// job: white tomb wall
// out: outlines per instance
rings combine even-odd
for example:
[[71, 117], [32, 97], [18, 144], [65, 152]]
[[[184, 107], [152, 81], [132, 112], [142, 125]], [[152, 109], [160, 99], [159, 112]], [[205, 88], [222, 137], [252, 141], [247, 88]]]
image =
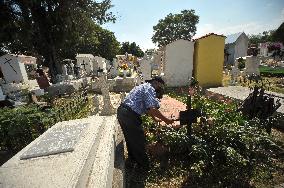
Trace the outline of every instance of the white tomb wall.
[[183, 86], [188, 85], [191, 78], [192, 77], [193, 63], [194, 42], [185, 40], [178, 40], [174, 42], [167, 45], [165, 51], [165, 57], [164, 78], [167, 85], [168, 86], [172, 87]]
[[14, 83], [12, 82], [18, 83], [22, 82], [26, 83], [28, 82], [28, 78], [24, 63], [21, 62], [22, 57], [18, 57], [17, 55], [11, 55], [7, 54], [0, 57], [0, 66], [5, 79], [6, 83]]

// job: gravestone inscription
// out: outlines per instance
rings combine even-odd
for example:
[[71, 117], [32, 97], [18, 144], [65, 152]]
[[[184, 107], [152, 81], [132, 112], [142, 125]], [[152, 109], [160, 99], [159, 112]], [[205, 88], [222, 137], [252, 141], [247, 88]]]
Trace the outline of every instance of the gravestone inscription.
[[69, 124], [58, 127], [57, 127], [44, 136], [41, 140], [30, 147], [26, 152], [21, 155], [20, 159], [27, 159], [45, 156], [74, 151], [77, 142], [79, 141], [80, 137], [84, 131], [88, 126], [88, 124], [80, 123], [82, 124], [71, 125]]

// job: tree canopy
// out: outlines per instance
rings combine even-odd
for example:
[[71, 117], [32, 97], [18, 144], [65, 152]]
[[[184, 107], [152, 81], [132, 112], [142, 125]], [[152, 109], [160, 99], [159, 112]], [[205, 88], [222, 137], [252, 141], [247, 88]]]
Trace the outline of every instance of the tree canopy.
[[100, 27], [99, 25], [108, 22], [115, 22], [116, 18], [114, 14], [108, 10], [112, 7], [111, 0], [93, 1], [95, 0], [70, 0], [66, 1], [54, 0], [35, 0], [31, 1], [12, 0], [8, 1], [0, 1], [0, 52], [22, 53], [37, 56], [42, 56], [45, 63], [50, 69], [51, 76], [54, 77], [60, 69], [60, 61], [65, 58], [73, 58], [76, 53], [90, 53], [103, 56], [108, 59], [114, 58], [119, 49], [119, 44], [113, 33]]
[[276, 30], [268, 30], [270, 31], [265, 31], [261, 33], [255, 35], [255, 34], [250, 35], [248, 36], [249, 38], [249, 43], [251, 44], [255, 44], [269, 42], [273, 42], [274, 40], [272, 36], [275, 31]]
[[121, 44], [120, 53], [122, 54], [126, 54], [124, 53], [128, 52], [126, 53], [134, 55], [138, 57], [143, 57], [144, 55], [144, 53], [139, 46], [139, 44], [138, 46], [135, 42], [129, 43], [131, 42], [124, 42]]
[[284, 21], [279, 27], [272, 35], [274, 40], [277, 41], [282, 42], [283, 45], [284, 43]]
[[166, 45], [176, 40], [180, 39], [191, 40], [194, 35], [195, 35], [196, 31], [196, 25], [199, 21], [199, 16], [196, 15], [194, 10], [182, 10], [181, 13], [177, 14], [171, 14], [167, 15], [164, 19], [159, 20], [158, 24], [153, 27], [154, 33], [152, 40], [153, 42], [158, 44], [159, 47]]

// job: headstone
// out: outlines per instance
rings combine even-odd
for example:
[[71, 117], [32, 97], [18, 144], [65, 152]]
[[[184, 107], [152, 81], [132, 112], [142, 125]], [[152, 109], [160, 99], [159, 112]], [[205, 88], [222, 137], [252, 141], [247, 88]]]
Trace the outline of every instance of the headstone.
[[162, 64], [161, 60], [162, 56], [162, 52], [158, 51], [157, 51], [154, 56], [153, 65], [152, 64], [152, 69], [156, 70], [158, 75], [161, 75], [162, 70], [161, 69], [161, 62]]
[[164, 78], [167, 85], [167, 86], [174, 87], [185, 86], [189, 84], [189, 80], [192, 78], [193, 64], [193, 62], [194, 42], [181, 39], [176, 41], [169, 44], [165, 47], [164, 56], [165, 60], [164, 61]]
[[151, 60], [147, 58], [149, 57], [145, 56], [144, 56], [142, 60], [140, 62], [140, 67], [141, 73], [143, 77], [144, 82], [146, 80], [150, 80], [151, 78]]
[[93, 110], [94, 108], [93, 112], [94, 114], [98, 113], [99, 109], [99, 102], [98, 95], [94, 95], [93, 98], [93, 106], [94, 106]]
[[245, 66], [246, 70], [245, 71], [246, 75], [250, 76], [253, 75], [260, 75], [259, 66], [260, 62], [257, 56], [246, 56], [246, 61]]
[[100, 86], [103, 97], [103, 107], [100, 115], [107, 116], [115, 114], [115, 110], [111, 103], [109, 91], [110, 84], [107, 83], [107, 78], [105, 73], [103, 73], [101, 77], [99, 79], [99, 86]]
[[103, 72], [106, 72], [107, 68], [106, 64], [106, 60], [104, 58], [97, 56], [95, 56], [95, 59], [97, 63], [97, 70], [102, 69]]
[[0, 87], [0, 101], [1, 101], [5, 100], [6, 96], [6, 95], [3, 94], [2, 87]]
[[118, 71], [113, 65], [110, 70], [110, 74], [111, 78], [115, 78], [118, 74]]
[[77, 54], [76, 58], [77, 60], [77, 66], [81, 67], [79, 68], [85, 70], [88, 75], [92, 73], [93, 69], [93, 65], [94, 57], [92, 54]]
[[64, 79], [67, 79], [68, 75], [67, 67], [68, 66], [64, 65], [62, 67], [62, 72]]
[[19, 83], [23, 82], [28, 83], [28, 77], [27, 72], [25, 67], [25, 63], [30, 62], [35, 62], [36, 60], [36, 58], [29, 56], [17, 55], [11, 54], [7, 54], [0, 57], [0, 67], [5, 79], [6, 83]]
[[72, 63], [70, 63], [70, 75], [74, 76], [74, 64]]
[[233, 85], [236, 83], [237, 79], [240, 74], [240, 72], [237, 66], [232, 66], [231, 69], [230, 73], [231, 79], [230, 84]]
[[113, 58], [113, 66], [116, 70], [118, 67], [118, 63], [116, 58]]

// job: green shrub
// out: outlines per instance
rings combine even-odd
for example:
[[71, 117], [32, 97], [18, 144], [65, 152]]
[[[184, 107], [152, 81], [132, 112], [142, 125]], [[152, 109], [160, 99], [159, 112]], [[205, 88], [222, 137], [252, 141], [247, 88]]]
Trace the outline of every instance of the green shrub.
[[65, 121], [87, 117], [92, 110], [92, 102], [90, 99], [86, 102], [84, 98], [66, 99], [63, 98], [50, 109], [43, 110], [35, 105], [24, 106], [12, 109], [10, 108], [4, 108], [0, 109], [0, 150], [6, 150], [11, 151], [15, 153], [19, 151], [26, 146], [53, 125], [58, 122], [65, 120]]
[[[159, 142], [168, 147], [170, 151], [168, 155], [170, 160], [169, 170], [177, 168], [183, 168], [187, 173], [188, 179], [186, 183], [188, 187], [249, 187], [251, 182], [257, 181], [259, 182], [268, 180], [272, 178], [272, 173], [275, 169], [274, 161], [276, 160], [275, 153], [279, 152], [279, 147], [275, 144], [270, 136], [266, 131], [264, 123], [256, 119], [249, 121], [240, 113], [236, 111], [236, 106], [234, 103], [228, 104], [215, 102], [206, 98], [196, 94], [192, 101], [193, 108], [200, 108], [205, 114], [198, 123], [192, 124], [193, 128], [192, 135], [187, 135], [186, 128], [183, 127], [177, 130], [166, 127], [153, 129], [154, 126], [148, 120], [144, 125], [147, 131], [153, 132], [154, 138], [150, 138], [152, 142]], [[175, 94], [177, 99], [184, 102], [186, 101], [186, 94]]]
[[0, 109], [0, 146], [1, 150], [9, 150], [15, 152], [19, 151], [36, 138], [43, 133], [46, 129], [52, 125], [53, 119], [47, 116], [47, 114], [41, 111], [38, 107], [34, 106], [24, 106], [26, 107], [21, 107], [13, 109], [7, 108]]
[[238, 58], [238, 69], [243, 70], [245, 67], [245, 60], [241, 57], [242, 58]]

